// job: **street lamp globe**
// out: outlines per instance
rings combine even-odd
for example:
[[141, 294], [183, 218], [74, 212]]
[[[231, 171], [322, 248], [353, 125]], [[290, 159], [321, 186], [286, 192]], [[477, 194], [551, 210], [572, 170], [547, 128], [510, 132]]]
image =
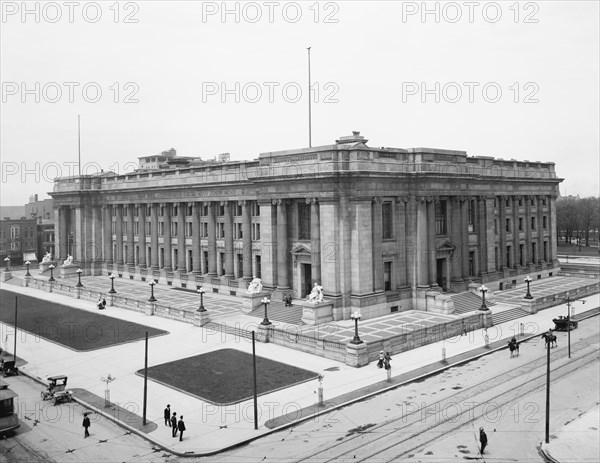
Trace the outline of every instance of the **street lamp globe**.
[[485, 302], [485, 294], [487, 293], [488, 289], [485, 285], [483, 285], [478, 288], [479, 293], [480, 291], [482, 295], [482, 304], [479, 310], [485, 311], [489, 310]]
[[197, 291], [197, 292], [200, 296], [200, 305], [198, 311], [201, 312], [205, 312], [206, 310], [203, 304], [203, 296], [205, 292], [205, 291], [202, 286]]
[[529, 276], [527, 276], [524, 280], [524, 281], [527, 285], [527, 292], [525, 296], [525, 299], [533, 299], [533, 298], [530, 292], [530, 283], [532, 282], [532, 278]]

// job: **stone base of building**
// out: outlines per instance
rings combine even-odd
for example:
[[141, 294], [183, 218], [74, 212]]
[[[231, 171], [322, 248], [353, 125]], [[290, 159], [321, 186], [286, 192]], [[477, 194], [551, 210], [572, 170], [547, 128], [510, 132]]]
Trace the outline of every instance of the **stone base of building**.
[[355, 344], [349, 343], [346, 346], [346, 359], [345, 363], [350, 366], [355, 367], [361, 367], [369, 364], [368, 351], [367, 345], [364, 341], [359, 344]]
[[323, 301], [325, 302], [317, 303], [306, 302], [302, 303], [302, 322], [308, 325], [316, 325], [333, 321], [333, 302]]
[[249, 313], [258, 308], [262, 305], [262, 298], [265, 297], [265, 294], [261, 292], [262, 293], [258, 293], [250, 294], [246, 293], [242, 295], [243, 300], [242, 309], [241, 308], [242, 313]]
[[75, 265], [70, 265], [68, 266], [62, 266], [58, 269], [61, 269], [59, 273], [61, 278], [77, 277], [77, 271], [79, 267]]
[[429, 312], [444, 314], [448, 315], [454, 313], [454, 309], [455, 311], [453, 300], [451, 296], [443, 294], [437, 291], [429, 291], [425, 293], [426, 295], [426, 310]]
[[0, 281], [7, 281], [11, 279], [12, 278], [12, 274], [11, 271], [8, 271], [4, 270], [0, 272]]

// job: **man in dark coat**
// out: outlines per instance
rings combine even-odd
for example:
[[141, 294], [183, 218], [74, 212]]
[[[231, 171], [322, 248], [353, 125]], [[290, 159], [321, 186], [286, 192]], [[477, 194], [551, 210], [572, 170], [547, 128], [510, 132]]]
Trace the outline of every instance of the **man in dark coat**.
[[177, 427], [177, 421], [176, 412], [173, 412], [171, 419], [172, 435], [172, 437], [176, 437], [178, 428]]
[[186, 430], [185, 425], [183, 420], [183, 416], [180, 416], [180, 418], [178, 424], [179, 436], [179, 440], [182, 441], [183, 432]]
[[170, 404], [168, 404], [165, 409], [164, 412], [165, 425], [167, 426], [171, 426], [171, 423], [170, 419], [171, 415], [170, 408]]
[[480, 427], [480, 438], [479, 438], [481, 445], [481, 454], [484, 455], [484, 450], [487, 445], [488, 439], [483, 427]]
[[91, 425], [89, 417], [88, 418], [87, 413], [84, 417], [82, 425], [84, 427], [85, 431], [84, 438], [86, 438], [90, 436], [88, 429]]

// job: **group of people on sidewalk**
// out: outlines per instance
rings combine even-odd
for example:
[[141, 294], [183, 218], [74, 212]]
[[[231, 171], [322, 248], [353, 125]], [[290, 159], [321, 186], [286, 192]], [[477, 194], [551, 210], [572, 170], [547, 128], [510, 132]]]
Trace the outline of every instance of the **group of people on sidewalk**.
[[179, 430], [179, 441], [182, 441], [183, 437], [183, 432], [186, 430], [182, 414], [178, 421], [176, 412], [171, 413], [170, 404], [168, 404], [165, 409], [164, 412], [165, 426], [170, 426], [172, 431], [172, 437], [176, 437]]

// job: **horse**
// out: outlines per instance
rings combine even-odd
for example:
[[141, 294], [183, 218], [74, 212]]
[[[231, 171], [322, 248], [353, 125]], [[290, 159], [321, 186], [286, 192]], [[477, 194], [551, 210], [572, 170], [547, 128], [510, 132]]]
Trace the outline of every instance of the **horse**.
[[510, 357], [517, 356], [519, 355], [519, 343], [513, 338], [512, 340], [508, 342], [508, 346], [510, 350]]
[[550, 331], [549, 331], [542, 334], [541, 337], [544, 338], [547, 347], [549, 343], [552, 347], [557, 347], [557, 337]]

